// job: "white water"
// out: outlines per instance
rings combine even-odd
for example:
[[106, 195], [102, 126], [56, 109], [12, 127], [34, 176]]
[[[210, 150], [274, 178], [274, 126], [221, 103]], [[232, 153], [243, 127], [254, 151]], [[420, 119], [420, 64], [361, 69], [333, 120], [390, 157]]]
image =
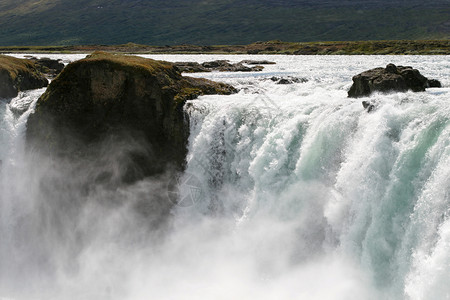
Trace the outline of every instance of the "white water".
[[[165, 179], [150, 179], [112, 191], [96, 186], [86, 194], [76, 190], [76, 184], [61, 184], [59, 176], [68, 177], [63, 166], [55, 165], [50, 159], [23, 155], [23, 133], [28, 111], [19, 118], [14, 117], [5, 101], [1, 102], [0, 157], [3, 161], [0, 180], [1, 189], [0, 258], [0, 297], [21, 299], [450, 299], [450, 103], [450, 61], [448, 56], [385, 56], [375, 57], [353, 56], [171, 56], [151, 56], [172, 61], [205, 61], [225, 58], [234, 61], [250, 58], [274, 60], [278, 64], [266, 66], [262, 73], [208, 73], [195, 75], [231, 83], [242, 90], [238, 94], [227, 96], [204, 96], [187, 104], [191, 128], [186, 178], [194, 178], [193, 185], [202, 192], [193, 196], [194, 206], [172, 208], [169, 229], [152, 229], [132, 206], [143, 198], [153, 199], [155, 194], [166, 194]], [[345, 98], [354, 74], [389, 62], [417, 67], [425, 76], [440, 79], [445, 88], [418, 93], [377, 94], [369, 97], [380, 104], [373, 113], [363, 111], [361, 100]], [[267, 79], [273, 76], [295, 76], [307, 78], [309, 82], [290, 85], [278, 85]], [[35, 100], [42, 90], [29, 93]], [[80, 58], [66, 55], [67, 60]]]

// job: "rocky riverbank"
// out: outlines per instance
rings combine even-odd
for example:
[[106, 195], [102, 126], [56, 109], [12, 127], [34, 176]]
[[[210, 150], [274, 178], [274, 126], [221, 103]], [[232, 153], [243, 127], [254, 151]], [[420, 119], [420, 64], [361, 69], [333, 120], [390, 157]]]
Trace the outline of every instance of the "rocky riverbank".
[[82, 45], [60, 46], [0, 46], [0, 53], [89, 53], [95, 51], [104, 51], [118, 53], [147, 54], [278, 54], [301, 55], [403, 55], [450, 55], [450, 40], [403, 40], [369, 41], [303, 42], [285, 42], [277, 40], [271, 41], [261, 41], [245, 45], [212, 45], [208, 46], [196, 45], [174, 45], [156, 46], [131, 43], [119, 45]]

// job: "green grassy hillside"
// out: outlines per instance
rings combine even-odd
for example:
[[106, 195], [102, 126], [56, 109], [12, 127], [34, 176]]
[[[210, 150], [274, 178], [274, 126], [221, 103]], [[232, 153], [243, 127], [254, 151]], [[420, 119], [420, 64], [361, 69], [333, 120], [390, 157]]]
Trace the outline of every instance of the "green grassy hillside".
[[448, 0], [417, 1], [391, 0], [357, 0], [353, 1], [321, 0], [154, 0], [23, 0], [19, 1], [4, 0], [0, 1], [0, 45], [57, 45], [80, 44], [118, 44], [130, 42], [158, 45], [187, 43], [208, 45], [227, 44], [246, 44], [261, 40], [279, 39], [286, 41], [356, 40], [429, 39], [446, 39], [450, 37], [450, 6]]

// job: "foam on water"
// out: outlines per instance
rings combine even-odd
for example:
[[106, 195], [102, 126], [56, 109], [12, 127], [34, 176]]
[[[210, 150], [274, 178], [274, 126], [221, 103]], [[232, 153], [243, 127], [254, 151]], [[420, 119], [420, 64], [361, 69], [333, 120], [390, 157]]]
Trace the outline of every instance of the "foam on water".
[[[20, 107], [29, 94], [35, 101], [42, 90], [23, 95], [0, 107], [2, 120], [0, 154], [4, 162], [1, 174], [2, 196], [1, 200], [0, 295], [20, 299], [34, 298], [85, 299], [351, 299], [450, 299], [450, 229], [449, 209], [450, 205], [450, 64], [448, 56], [383, 56], [377, 57], [351, 56], [258, 56], [162, 55], [150, 57], [172, 61], [190, 61], [264, 59], [276, 61], [277, 65], [269, 65], [260, 73], [201, 73], [196, 76], [232, 83], [241, 90], [238, 94], [226, 96], [203, 96], [186, 104], [185, 111], [189, 117], [190, 133], [185, 177], [195, 184], [186, 192], [196, 192], [191, 206], [174, 206], [169, 229], [155, 233], [132, 210], [132, 203], [147, 194], [167, 192], [158, 179], [150, 179], [113, 191], [96, 188], [87, 195], [61, 186], [49, 184], [61, 174], [59, 168], [46, 160], [40, 161], [38, 166], [23, 154], [23, 131], [27, 116], [33, 108], [16, 118], [8, 106]], [[378, 103], [377, 109], [368, 114], [361, 106], [362, 99], [347, 99], [352, 75], [390, 62], [416, 67], [426, 76], [440, 79], [445, 88], [416, 93], [373, 94], [369, 99]], [[306, 78], [307, 82], [280, 86], [268, 79], [273, 76], [292, 76]], [[79, 197], [84, 199], [76, 208], [70, 204]], [[19, 282], [26, 279], [28, 286], [21, 290]], [[105, 201], [114, 201], [114, 206], [104, 205]], [[66, 61], [80, 58], [65, 56]]]

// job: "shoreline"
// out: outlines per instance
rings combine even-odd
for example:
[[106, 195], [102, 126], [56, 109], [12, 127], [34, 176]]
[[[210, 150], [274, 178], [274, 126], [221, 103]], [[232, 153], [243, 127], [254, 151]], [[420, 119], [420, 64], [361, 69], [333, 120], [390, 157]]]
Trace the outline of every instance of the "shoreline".
[[379, 41], [346, 41], [324, 42], [284, 42], [276, 40], [275, 41], [257, 42], [246, 45], [215, 45], [211, 46], [189, 45], [169, 45], [161, 46], [143, 45], [131, 43], [119, 45], [81, 45], [59, 46], [0, 46], [0, 54], [15, 53], [58, 53], [67, 54], [88, 53], [96, 51], [103, 51], [113, 53], [138, 54], [252, 54], [295, 55], [450, 55], [450, 40], [401, 40]]

